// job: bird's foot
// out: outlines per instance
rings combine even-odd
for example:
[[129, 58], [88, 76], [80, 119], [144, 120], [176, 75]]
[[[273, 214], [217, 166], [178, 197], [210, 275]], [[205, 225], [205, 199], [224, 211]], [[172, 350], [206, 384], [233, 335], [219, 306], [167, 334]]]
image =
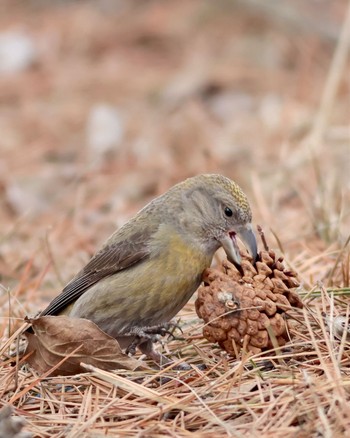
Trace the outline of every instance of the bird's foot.
[[131, 342], [129, 346], [125, 349], [125, 353], [128, 355], [133, 356], [136, 354], [136, 349], [142, 342], [142, 338], [138, 337], [140, 336], [135, 336], [134, 340]]
[[154, 361], [159, 367], [161, 369], [170, 366], [175, 370], [185, 371], [193, 369], [190, 365], [185, 362], [176, 363], [171, 359], [165, 356], [159, 352], [155, 350], [152, 341], [148, 340], [141, 343], [138, 347], [142, 353], [146, 355], [150, 359]]
[[177, 339], [179, 339], [174, 336], [174, 332], [177, 328], [178, 329], [183, 333], [182, 329], [181, 328], [178, 323], [172, 322], [167, 322], [169, 323], [165, 323], [154, 326], [147, 327], [143, 328], [143, 332], [147, 335], [158, 335], [163, 337], [167, 335], [173, 340]]
[[136, 348], [138, 348], [141, 352], [158, 365], [160, 369], [170, 366], [175, 370], [186, 371], [191, 370], [192, 366], [185, 362], [175, 363], [174, 360], [170, 359], [154, 349], [153, 343], [155, 338], [159, 339], [159, 329], [161, 334], [168, 333], [174, 326], [176, 329], [177, 325], [169, 323], [165, 326], [158, 326], [141, 329], [135, 329], [127, 335], [132, 334], [132, 341], [125, 350], [126, 354], [133, 355], [136, 353]]
[[182, 332], [181, 328], [178, 324], [171, 322], [166, 323], [153, 326], [140, 328], [138, 327], [133, 329], [125, 335], [130, 336], [134, 336], [134, 339], [130, 345], [126, 349], [126, 354], [134, 355], [136, 352], [136, 348], [145, 343], [145, 341], [150, 341], [152, 344], [161, 340], [160, 337], [167, 335], [173, 340], [178, 339], [174, 335], [174, 330], [178, 328]]

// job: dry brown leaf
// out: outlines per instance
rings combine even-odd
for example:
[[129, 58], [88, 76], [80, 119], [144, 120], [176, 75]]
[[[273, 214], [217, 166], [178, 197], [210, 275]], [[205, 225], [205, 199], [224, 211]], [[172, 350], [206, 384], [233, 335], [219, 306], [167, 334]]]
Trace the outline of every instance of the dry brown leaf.
[[124, 354], [117, 340], [104, 333], [99, 327], [90, 320], [60, 316], [45, 316], [26, 320], [32, 324], [34, 333], [26, 333], [28, 344], [25, 355], [31, 353], [27, 361], [39, 373], [43, 374], [54, 368], [50, 375], [71, 375], [87, 371], [80, 366], [81, 362], [95, 366], [105, 370], [147, 368], [146, 364]]

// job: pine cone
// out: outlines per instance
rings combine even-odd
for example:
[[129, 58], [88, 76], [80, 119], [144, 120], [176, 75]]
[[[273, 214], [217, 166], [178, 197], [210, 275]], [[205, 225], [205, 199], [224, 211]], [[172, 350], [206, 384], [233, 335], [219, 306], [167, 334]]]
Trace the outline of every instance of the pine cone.
[[254, 267], [252, 260], [247, 254], [242, 254], [242, 274], [237, 270], [233, 264], [226, 260], [222, 262], [223, 271], [210, 268], [205, 271], [203, 279], [204, 283], [198, 290], [198, 295], [195, 305], [198, 316], [203, 319], [206, 324], [203, 330], [204, 337], [211, 342], [216, 342], [231, 355], [236, 357], [244, 343], [248, 350], [257, 353], [272, 347], [272, 343], [269, 335], [268, 327], [272, 330], [279, 345], [284, 345], [288, 339], [286, 322], [283, 314], [294, 306], [302, 309], [303, 305], [297, 293], [292, 290], [300, 285], [296, 273], [283, 267], [283, 257], [276, 258], [275, 253], [271, 250], [260, 252], [258, 261]]

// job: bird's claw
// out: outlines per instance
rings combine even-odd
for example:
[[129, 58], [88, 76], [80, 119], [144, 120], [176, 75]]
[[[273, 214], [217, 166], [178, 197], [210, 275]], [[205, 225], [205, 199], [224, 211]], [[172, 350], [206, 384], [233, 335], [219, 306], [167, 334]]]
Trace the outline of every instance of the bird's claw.
[[134, 336], [134, 339], [130, 345], [126, 348], [125, 353], [131, 355], [135, 355], [136, 351], [136, 348], [147, 340], [149, 340], [153, 343], [160, 341], [160, 337], [163, 337], [167, 335], [172, 339], [170, 340], [177, 340], [181, 338], [174, 336], [174, 330], [179, 329], [183, 333], [182, 329], [177, 323], [169, 322], [170, 323], [160, 324], [160, 325], [141, 328], [136, 328], [126, 334], [129, 335]]
[[161, 324], [156, 326], [148, 327], [144, 328], [143, 330], [146, 334], [153, 335], [159, 335], [163, 337], [167, 335], [173, 340], [178, 339], [174, 334], [174, 331], [177, 329], [181, 331], [182, 334], [183, 332], [181, 328], [177, 323], [173, 322], [169, 322], [167, 323]]
[[132, 343], [126, 348], [125, 353], [126, 354], [132, 356], [134, 356], [136, 353], [136, 349], [139, 344], [140, 339], [139, 339], [136, 337]]

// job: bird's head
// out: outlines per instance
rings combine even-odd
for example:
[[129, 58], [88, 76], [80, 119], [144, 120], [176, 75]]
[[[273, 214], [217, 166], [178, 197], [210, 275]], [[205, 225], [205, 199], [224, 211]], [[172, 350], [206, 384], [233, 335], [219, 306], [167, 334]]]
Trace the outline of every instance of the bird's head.
[[168, 193], [173, 192], [172, 199], [176, 198], [177, 207], [175, 211], [181, 212], [175, 219], [182, 231], [195, 240], [209, 252], [213, 253], [222, 245], [229, 260], [236, 265], [240, 265], [241, 259], [237, 242], [237, 235], [248, 249], [255, 261], [257, 257], [257, 245], [255, 236], [253, 232], [251, 223], [252, 217], [250, 206], [247, 197], [236, 183], [222, 175], [212, 174], [204, 174], [190, 178], [175, 186]]

